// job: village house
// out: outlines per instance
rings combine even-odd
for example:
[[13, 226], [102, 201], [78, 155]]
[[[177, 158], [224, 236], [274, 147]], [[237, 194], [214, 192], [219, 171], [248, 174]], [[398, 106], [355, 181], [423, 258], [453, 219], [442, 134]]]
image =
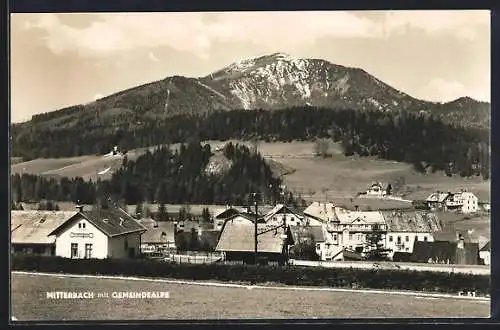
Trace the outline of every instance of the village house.
[[[255, 255], [255, 218], [245, 214], [241, 214], [228, 218], [225, 222], [223, 227], [215, 251], [223, 253], [225, 261], [234, 262], [253, 263]], [[258, 262], [269, 263], [267, 262], [282, 264], [286, 263], [288, 259], [289, 246], [293, 244], [293, 236], [288, 227], [268, 225], [264, 223], [258, 223], [257, 250], [257, 254]]]
[[56, 255], [56, 236], [49, 234], [55, 229], [75, 215], [78, 212], [72, 211], [11, 211], [11, 253], [25, 253], [52, 256]]
[[67, 258], [95, 258], [99, 259], [108, 258], [132, 258], [140, 255], [140, 242], [141, 236], [147, 229], [127, 213], [119, 208], [105, 209], [86, 211], [80, 206], [79, 212], [74, 215], [62, 223], [48, 235], [56, 235], [56, 246], [55, 255]]
[[386, 191], [380, 182], [375, 182], [371, 184], [371, 185], [366, 191], [365, 195], [367, 196], [374, 197], [381, 197], [385, 195], [386, 195]]
[[143, 219], [139, 221], [147, 230], [141, 235], [141, 244], [140, 249], [142, 254], [161, 253], [165, 253], [172, 250], [175, 250], [176, 246], [175, 243], [174, 226], [174, 222], [158, 222], [152, 219]]
[[264, 221], [269, 224], [277, 225], [286, 223], [286, 225], [295, 226], [316, 226], [321, 225], [321, 222], [313, 218], [307, 217], [291, 207], [282, 204], [278, 204], [270, 211], [264, 215]]
[[427, 197], [426, 202], [428, 207], [432, 210], [455, 211], [459, 211], [463, 213], [471, 213], [479, 211], [478, 199], [473, 193], [462, 190], [461, 192], [455, 193], [450, 192], [444, 193], [439, 191], [431, 194]]
[[308, 219], [310, 225], [313, 226], [319, 225], [323, 225], [335, 219], [335, 204], [327, 202], [323, 203], [319, 202], [313, 202], [302, 212]]
[[418, 241], [429, 242], [434, 241], [433, 233], [442, 230], [437, 216], [433, 213], [417, 211], [381, 211], [387, 226], [387, 234], [385, 238], [385, 248], [390, 249], [389, 257], [392, 258], [395, 253], [412, 253], [413, 251], [414, 242]]
[[479, 254], [479, 256], [481, 260], [484, 265], [490, 265], [491, 252], [490, 241], [489, 241], [480, 249]]
[[416, 241], [414, 245], [413, 252], [410, 258], [410, 262], [449, 264], [454, 264], [479, 265], [479, 248], [478, 243], [466, 242], [461, 235], [457, 242], [443, 241], [426, 242], [420, 241]]
[[342, 249], [346, 249], [360, 253], [365, 252], [367, 243], [366, 235], [374, 231], [378, 231], [382, 232], [382, 239], [383, 239], [387, 230], [383, 215], [378, 211], [353, 211], [338, 207], [335, 208], [336, 219], [328, 224], [327, 223], [326, 231], [331, 234], [332, 242], [334, 246], [342, 247]]
[[214, 212], [213, 221], [213, 229], [220, 231], [221, 230], [226, 219], [235, 215], [242, 213], [242, 210], [236, 208], [231, 206], [227, 206], [224, 208], [215, 210]]
[[377, 211], [353, 211], [338, 207], [331, 203], [323, 203], [313, 202], [304, 212], [305, 215], [322, 222], [320, 222], [325, 232], [325, 244], [320, 246], [324, 249], [320, 253], [322, 260], [343, 260], [344, 251], [362, 253], [366, 250], [367, 244], [366, 235], [375, 230], [381, 231], [384, 236], [386, 229], [386, 225], [383, 217], [381, 213]]

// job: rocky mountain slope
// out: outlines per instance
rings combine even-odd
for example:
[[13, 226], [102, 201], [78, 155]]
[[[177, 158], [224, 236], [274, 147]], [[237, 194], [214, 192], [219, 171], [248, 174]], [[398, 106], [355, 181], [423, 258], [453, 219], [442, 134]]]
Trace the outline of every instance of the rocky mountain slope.
[[28, 122], [14, 125], [14, 134], [20, 134], [27, 130], [49, 129], [53, 131], [59, 128], [64, 129], [84, 123], [96, 128], [100, 127], [108, 129], [125, 124], [132, 126], [141, 125], [144, 121], [160, 119], [179, 114], [205, 114], [217, 110], [248, 109], [277, 109], [300, 105], [335, 108], [350, 108], [356, 110], [399, 111], [410, 111], [436, 115], [445, 121], [453, 124], [484, 128], [489, 127], [490, 115], [490, 104], [464, 97], [444, 104], [419, 100], [393, 88], [361, 69], [341, 66], [319, 59], [299, 59], [283, 53], [274, 54], [242, 60], [205, 77], [191, 78], [176, 76], [126, 90], [103, 98], [91, 103], [35, 116]]

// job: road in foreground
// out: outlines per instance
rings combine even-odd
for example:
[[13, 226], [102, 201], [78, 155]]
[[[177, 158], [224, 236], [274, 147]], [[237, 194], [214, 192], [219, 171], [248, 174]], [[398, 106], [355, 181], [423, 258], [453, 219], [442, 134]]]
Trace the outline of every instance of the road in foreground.
[[[158, 319], [162, 320], [181, 319], [266, 318], [389, 318], [430, 317], [434, 318], [455, 317], [490, 317], [490, 301], [418, 296], [412, 296], [365, 292], [344, 292], [297, 290], [275, 290], [261, 287], [250, 289], [242, 287], [205, 286], [193, 284], [99, 278], [82, 278], [12, 273], [12, 315], [21, 321], [28, 320], [49, 320], [53, 321], [74, 320], [133, 320]], [[169, 299], [124, 299], [112, 298], [113, 292], [123, 291], [146, 292], [169, 292]], [[50, 299], [46, 296], [48, 291], [94, 292], [95, 299]], [[96, 298], [99, 292], [109, 293], [110, 298]]]

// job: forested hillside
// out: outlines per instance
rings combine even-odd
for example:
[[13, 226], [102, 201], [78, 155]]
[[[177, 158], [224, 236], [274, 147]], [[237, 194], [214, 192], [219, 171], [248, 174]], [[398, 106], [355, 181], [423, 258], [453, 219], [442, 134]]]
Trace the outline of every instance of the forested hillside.
[[70, 129], [51, 132], [49, 128], [45, 131], [35, 131], [31, 134], [25, 134], [13, 140], [13, 148], [14, 156], [24, 156], [28, 158], [74, 156], [86, 154], [107, 153], [113, 145], [117, 145], [122, 149], [127, 149], [172, 143], [184, 142], [194, 138], [200, 140], [250, 139], [257, 138], [269, 141], [312, 140], [318, 138], [328, 138], [342, 142], [346, 155], [375, 156], [383, 159], [413, 163], [418, 170], [444, 170], [450, 175], [456, 174], [463, 176], [482, 175], [486, 180], [490, 174], [490, 142], [489, 129], [467, 128], [448, 125], [430, 115], [406, 112], [357, 111], [351, 110], [308, 107], [294, 107], [286, 109], [272, 111], [264, 110], [247, 110], [221, 111], [202, 116], [179, 115], [168, 119], [146, 121], [136, 127], [128, 124], [116, 126], [113, 133], [105, 133], [100, 129], [92, 129], [84, 123]]
[[[223, 152], [225, 157], [232, 161], [232, 166], [226, 173], [212, 174], [204, 170], [212, 153], [209, 145], [202, 146], [199, 142], [193, 141], [173, 151], [167, 146], [161, 146], [152, 153], [148, 151], [135, 161], [124, 160], [121, 169], [114, 173], [110, 181], [85, 182], [80, 178], [70, 180], [66, 178], [59, 179], [25, 174], [12, 176], [12, 197], [15, 202], [44, 200], [69, 201], [91, 204], [102, 198], [111, 197], [115, 200], [119, 199], [127, 204], [136, 204], [142, 202], [154, 202], [176, 204], [186, 203], [199, 204], [227, 204], [243, 205], [249, 202], [249, 193], [258, 191], [262, 202], [272, 202], [280, 197], [281, 180], [273, 175], [272, 171], [259, 154], [242, 145], [227, 144]], [[293, 203], [293, 195], [287, 194], [286, 198]]]

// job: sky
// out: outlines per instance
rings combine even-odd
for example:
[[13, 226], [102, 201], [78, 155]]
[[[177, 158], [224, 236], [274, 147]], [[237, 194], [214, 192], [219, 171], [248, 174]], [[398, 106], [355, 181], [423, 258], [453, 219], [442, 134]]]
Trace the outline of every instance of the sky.
[[414, 97], [426, 100], [444, 102], [464, 96], [490, 102], [490, 12], [485, 10], [444, 10], [440, 11], [407, 11], [237, 12], [171, 13], [117, 13], [11, 14], [10, 37], [11, 93], [11, 121], [18, 122], [29, 120], [33, 114], [53, 111], [67, 106], [86, 103], [121, 90], [174, 75], [201, 77], [244, 58], [282, 52], [300, 58], [319, 58], [341, 65], [361, 68], [390, 85]]

